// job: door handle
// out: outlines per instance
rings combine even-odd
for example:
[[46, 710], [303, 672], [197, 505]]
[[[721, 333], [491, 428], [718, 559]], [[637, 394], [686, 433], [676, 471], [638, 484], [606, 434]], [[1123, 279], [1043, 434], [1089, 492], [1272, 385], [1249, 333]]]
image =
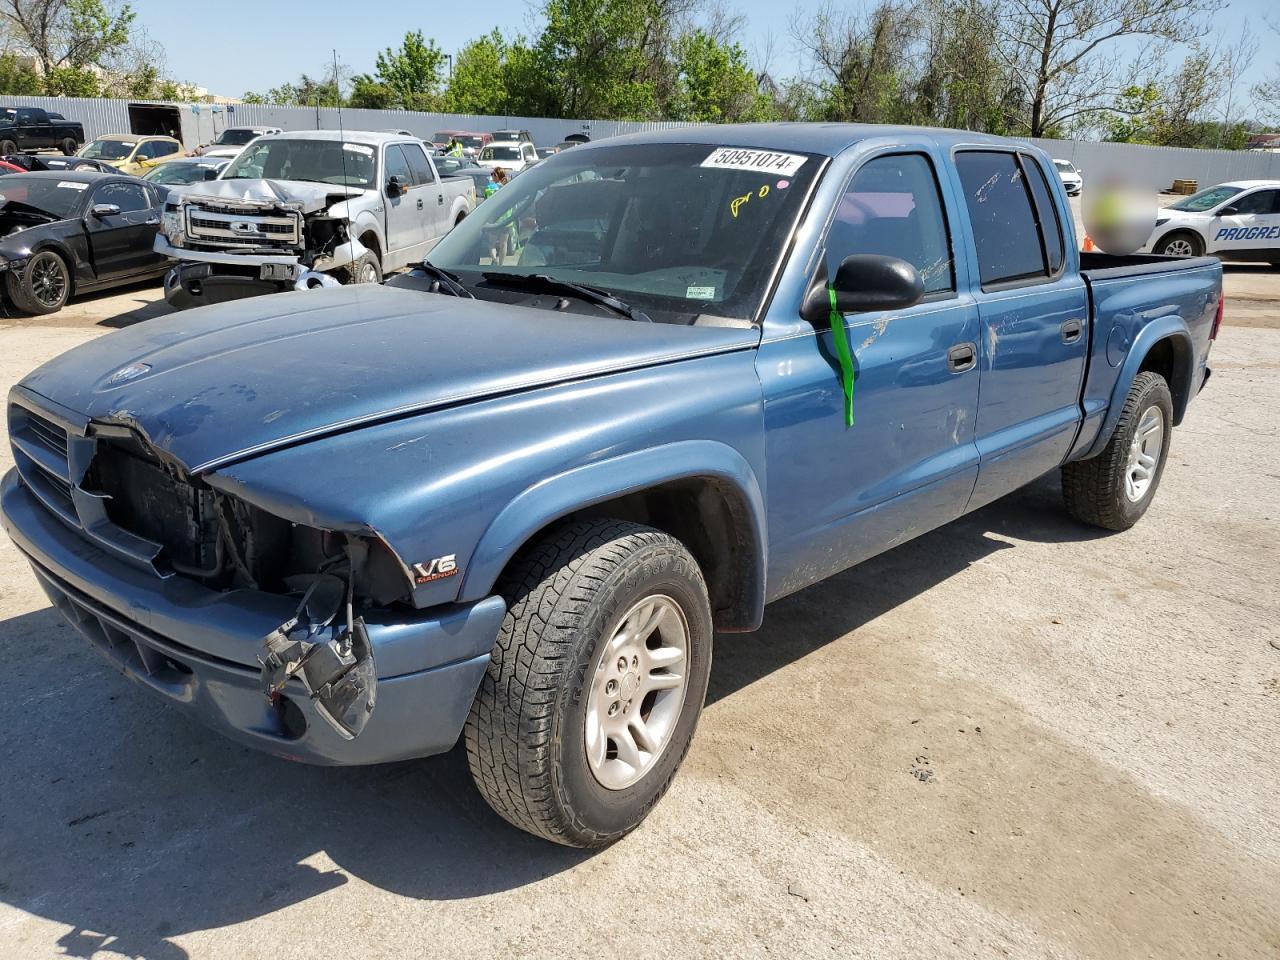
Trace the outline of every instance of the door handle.
[[159, 218], [150, 218], [145, 221], [145, 225], [157, 225], [161, 222]]
[[956, 345], [949, 349], [947, 356], [949, 370], [953, 373], [960, 373], [968, 371], [976, 365], [977, 353], [976, 343], [967, 342]]
[[1079, 340], [1082, 334], [1083, 326], [1083, 322], [1079, 319], [1071, 319], [1064, 322], [1061, 326], [1061, 337], [1063, 342], [1069, 344], [1074, 343]]

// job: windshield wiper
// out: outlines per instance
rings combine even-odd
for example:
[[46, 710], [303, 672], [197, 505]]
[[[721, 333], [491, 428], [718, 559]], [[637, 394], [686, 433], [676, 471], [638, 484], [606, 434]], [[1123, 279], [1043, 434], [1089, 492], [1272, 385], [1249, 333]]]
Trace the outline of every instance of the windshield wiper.
[[645, 322], [653, 322], [646, 314], [606, 291], [541, 274], [518, 275], [499, 272], [483, 272], [482, 277], [490, 283], [549, 293], [559, 293], [601, 306], [629, 319]]
[[474, 295], [463, 285], [457, 275], [435, 265], [424, 259], [418, 267], [433, 278], [439, 288], [457, 297], [474, 299]]

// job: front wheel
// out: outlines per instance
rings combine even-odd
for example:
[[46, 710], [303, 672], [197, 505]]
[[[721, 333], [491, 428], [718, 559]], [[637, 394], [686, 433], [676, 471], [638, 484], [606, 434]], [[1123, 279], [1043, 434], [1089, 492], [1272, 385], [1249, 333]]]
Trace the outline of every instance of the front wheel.
[[1162, 238], [1155, 246], [1153, 250], [1154, 254], [1182, 257], [1201, 256], [1204, 251], [1204, 244], [1197, 235], [1186, 231], [1175, 231]]
[[75, 140], [71, 138], [65, 138], [61, 144], [61, 150], [64, 155], [71, 156], [75, 154], [78, 148]]
[[706, 586], [697, 563], [678, 540], [655, 529], [616, 519], [577, 522], [558, 529], [514, 561], [500, 588], [509, 605], [489, 667], [467, 721], [465, 739], [471, 774], [489, 805], [514, 826], [569, 847], [601, 847], [634, 830], [667, 790], [690, 744], [706, 692], [712, 653], [712, 622]]
[[355, 284], [373, 284], [380, 283], [382, 279], [382, 273], [379, 259], [377, 255], [371, 251], [367, 251], [346, 269], [347, 282]]
[[1169, 387], [1161, 375], [1149, 371], [1137, 374], [1113, 434], [1101, 453], [1090, 459], [1068, 463], [1061, 470], [1065, 505], [1069, 513], [1080, 521], [1114, 531], [1123, 531], [1133, 526], [1147, 510], [1160, 482], [1170, 446], [1173, 410]]
[[13, 303], [23, 312], [34, 315], [54, 314], [64, 306], [70, 293], [71, 281], [68, 265], [57, 253], [45, 250], [32, 256], [20, 274], [11, 270], [5, 274], [8, 292]]
[[18, 148], [15, 142], [11, 140], [0, 140], [0, 155], [9, 155], [18, 153]]

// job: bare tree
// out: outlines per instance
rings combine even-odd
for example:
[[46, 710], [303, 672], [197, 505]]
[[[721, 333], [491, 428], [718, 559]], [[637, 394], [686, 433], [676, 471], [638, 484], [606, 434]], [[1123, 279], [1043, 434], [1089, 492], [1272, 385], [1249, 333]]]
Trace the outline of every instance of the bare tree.
[[1031, 136], [1044, 136], [1048, 130], [1104, 112], [1135, 76], [1149, 72], [1150, 47], [1131, 61], [1123, 58], [1115, 42], [1127, 37], [1144, 37], [1154, 40], [1185, 44], [1204, 35], [1204, 16], [1221, 8], [1223, 0], [1000, 0], [997, 25], [1009, 67], [1029, 94], [1030, 108], [1025, 127]]

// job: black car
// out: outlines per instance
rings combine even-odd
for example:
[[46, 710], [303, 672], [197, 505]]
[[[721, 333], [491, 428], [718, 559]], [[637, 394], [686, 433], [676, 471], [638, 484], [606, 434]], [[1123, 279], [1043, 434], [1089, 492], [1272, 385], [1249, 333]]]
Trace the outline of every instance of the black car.
[[48, 314], [61, 309], [71, 295], [160, 275], [167, 266], [167, 260], [152, 250], [160, 220], [163, 189], [127, 175], [72, 171], [15, 173], [0, 179], [0, 269], [9, 298], [23, 313]]
[[93, 171], [105, 173], [120, 173], [109, 164], [95, 159], [72, 156], [37, 155], [18, 153], [1, 155], [0, 159], [29, 171]]
[[142, 179], [155, 184], [165, 186], [181, 186], [216, 179], [221, 170], [231, 162], [231, 158], [219, 157], [196, 156], [172, 159], [152, 168], [143, 175]]

